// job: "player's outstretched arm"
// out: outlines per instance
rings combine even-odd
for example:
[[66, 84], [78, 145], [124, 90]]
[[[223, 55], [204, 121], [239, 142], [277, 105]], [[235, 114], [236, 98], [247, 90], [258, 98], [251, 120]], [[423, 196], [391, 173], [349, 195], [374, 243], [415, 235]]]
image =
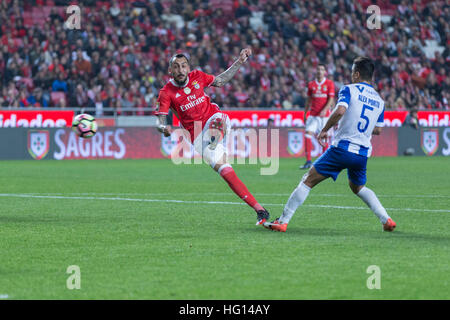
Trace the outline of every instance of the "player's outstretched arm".
[[235, 74], [239, 69], [242, 64], [247, 61], [248, 57], [252, 54], [252, 50], [249, 48], [244, 48], [246, 49], [241, 50], [239, 58], [225, 71], [219, 75], [217, 76], [212, 84], [212, 86], [219, 87], [223, 86], [225, 84], [230, 81]]

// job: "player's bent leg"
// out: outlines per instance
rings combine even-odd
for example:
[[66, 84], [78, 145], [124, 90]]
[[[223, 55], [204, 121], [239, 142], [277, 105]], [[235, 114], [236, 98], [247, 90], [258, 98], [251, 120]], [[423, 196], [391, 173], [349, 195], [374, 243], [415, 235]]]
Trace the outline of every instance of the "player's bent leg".
[[[227, 134], [231, 128], [231, 124], [227, 115], [219, 113], [214, 115], [215, 119], [209, 127], [208, 130], [212, 133], [216, 130], [220, 131], [218, 143], [212, 142], [208, 147], [203, 149], [203, 154], [205, 159], [211, 166], [227, 183], [234, 192], [243, 200], [257, 212], [257, 225], [263, 223], [269, 219], [269, 212], [259, 204], [241, 180], [237, 176], [234, 170], [228, 162], [227, 157], [225, 143]], [[210, 147], [214, 145], [213, 149]]]
[[220, 174], [219, 170], [224, 169], [222, 168], [226, 168], [222, 166], [224, 166], [227, 165], [231, 167], [232, 166], [228, 164], [227, 159], [225, 154], [223, 154], [222, 158], [215, 163], [214, 166], [212, 166], [213, 169]]
[[364, 186], [365, 185], [360, 185], [354, 184], [350, 179], [349, 182], [349, 186], [352, 191], [356, 196], [359, 192]]
[[310, 188], [312, 188], [319, 183], [324, 180], [329, 178], [319, 173], [313, 165], [308, 172], [306, 176], [303, 180], [305, 184], [306, 185]]
[[282, 216], [269, 223], [265, 223], [264, 226], [269, 229], [282, 232], [286, 232], [287, 226], [296, 211], [298, 207], [302, 205], [308, 196], [311, 189], [315, 186], [315, 185], [328, 178], [320, 174], [319, 174], [313, 166], [303, 177], [301, 181], [295, 190], [291, 194], [284, 208]]
[[385, 209], [380, 202], [376, 195], [372, 190], [368, 188], [363, 185], [358, 185], [349, 180], [349, 185], [351, 189], [357, 196], [363, 200], [366, 204], [379, 219], [383, 226], [383, 231], [392, 231], [396, 228], [396, 224], [390, 217], [387, 213]]
[[260, 225], [267, 221], [270, 217], [269, 212], [258, 203], [254, 197], [249, 191], [246, 186], [237, 176], [234, 170], [231, 165], [227, 163], [225, 158], [213, 165], [213, 169], [218, 172], [223, 179], [227, 182], [229, 186], [235, 193], [237, 195], [251, 207], [256, 211], [257, 215], [257, 221], [256, 225]]
[[208, 147], [212, 150], [214, 150], [218, 144], [223, 143], [225, 138], [230, 130], [231, 128], [231, 124], [228, 116], [224, 113], [218, 112], [212, 116], [208, 122], [207, 132], [210, 139], [210, 143]]

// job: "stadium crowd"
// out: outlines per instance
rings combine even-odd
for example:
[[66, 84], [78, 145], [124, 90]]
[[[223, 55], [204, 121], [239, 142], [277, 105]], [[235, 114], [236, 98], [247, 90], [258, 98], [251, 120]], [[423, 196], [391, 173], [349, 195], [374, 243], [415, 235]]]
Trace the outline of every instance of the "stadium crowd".
[[[316, 0], [312, 1], [286, 0], [279, 1], [185, 0], [159, 1], [79, 1], [82, 15], [81, 30], [69, 30], [63, 25], [67, 17], [64, 10], [52, 8], [43, 23], [30, 26], [29, 13], [33, 8], [67, 3], [67, 1], [25, 0], [3, 0], [0, 5], [0, 75], [1, 79], [0, 107], [95, 107], [100, 111], [107, 106], [119, 109], [126, 107], [141, 109], [154, 106], [159, 90], [168, 80], [167, 69], [169, 57], [178, 51], [190, 54], [191, 66], [216, 75], [229, 67], [242, 48], [251, 46], [255, 54], [230, 83], [221, 88], [209, 88], [208, 95], [223, 108], [278, 108], [282, 109], [303, 108], [305, 103], [307, 82], [314, 79], [315, 67], [320, 62], [326, 63], [328, 76], [335, 81], [336, 89], [350, 81], [351, 64], [354, 57], [361, 54], [377, 60], [376, 83], [388, 109], [402, 110], [413, 109], [449, 109], [450, 88], [449, 67], [449, 29], [450, 8], [446, 1], [429, 1], [407, 0], [392, 1], [388, 8], [391, 18], [383, 22], [380, 29], [369, 30], [366, 26], [367, 17], [365, 1], [336, 0], [328, 1]], [[431, 57], [426, 56], [424, 49], [429, 39], [445, 49]]]

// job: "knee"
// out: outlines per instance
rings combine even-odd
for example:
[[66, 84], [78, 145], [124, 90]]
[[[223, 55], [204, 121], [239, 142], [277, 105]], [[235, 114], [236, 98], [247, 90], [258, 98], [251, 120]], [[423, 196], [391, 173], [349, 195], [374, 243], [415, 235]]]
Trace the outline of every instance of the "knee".
[[220, 172], [218, 171], [226, 164], [222, 163], [217, 163], [213, 166], [212, 167], [216, 172]]
[[311, 169], [303, 176], [302, 181], [305, 185], [312, 189], [315, 185], [316, 185], [322, 180], [317, 171]]
[[220, 174], [223, 169], [228, 168], [232, 168], [232, 166], [228, 163], [225, 161], [220, 161], [213, 166], [212, 167], [213, 169]]
[[356, 196], [364, 186], [365, 185], [357, 185], [353, 184], [350, 180], [349, 182], [349, 186], [352, 191]]
[[311, 187], [309, 185], [311, 182], [309, 176], [309, 170], [308, 172], [304, 174], [301, 180], [301, 182], [307, 185], [309, 186], [307, 187]]

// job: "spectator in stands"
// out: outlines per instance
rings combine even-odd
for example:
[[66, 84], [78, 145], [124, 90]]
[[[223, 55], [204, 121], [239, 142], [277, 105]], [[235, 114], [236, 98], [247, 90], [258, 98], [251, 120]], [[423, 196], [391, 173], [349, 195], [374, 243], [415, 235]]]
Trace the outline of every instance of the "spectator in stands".
[[450, 98], [450, 92], [448, 91], [444, 91], [443, 93], [442, 104], [442, 108], [445, 110], [450, 110], [449, 102]]
[[43, 94], [43, 90], [40, 88], [36, 88], [29, 96], [27, 100], [33, 107], [39, 108], [44, 107], [48, 107], [49, 105], [49, 101]]
[[432, 71], [429, 75], [427, 81], [426, 90], [428, 94], [434, 97], [438, 100], [441, 100], [442, 96], [441, 97], [442, 88], [440, 84], [438, 83], [436, 75], [434, 71]]
[[103, 112], [104, 104], [102, 100], [101, 94], [102, 93], [98, 92], [95, 97], [95, 104], [96, 116], [102, 116], [103, 114]]
[[75, 68], [76, 68], [78, 73], [81, 74], [91, 74], [92, 68], [91, 63], [87, 60], [85, 59], [83, 55], [83, 51], [80, 49], [79, 48], [76, 52], [76, 60], [74, 63]]
[[418, 113], [417, 109], [411, 109], [409, 113], [405, 119], [404, 123], [403, 121], [403, 126], [409, 126], [415, 129], [419, 129]]
[[235, 18], [238, 19], [245, 16], [250, 16], [252, 13], [247, 4], [244, 0], [237, 0], [239, 1], [234, 1], [234, 2], [233, 6], [235, 10], [234, 13]]
[[64, 23], [64, 19], [59, 15], [55, 9], [56, 8], [51, 8], [51, 9], [49, 17], [50, 21], [52, 25], [56, 25]]
[[22, 107], [27, 107], [31, 106], [31, 104], [28, 100], [28, 93], [26, 89], [27, 88], [22, 88], [19, 93], [19, 106]]
[[76, 87], [76, 90], [74, 94], [75, 94], [76, 104], [77, 107], [87, 107], [88, 100], [88, 96], [85, 90], [84, 89], [82, 84], [78, 84]]
[[66, 93], [68, 92], [68, 88], [67, 83], [65, 80], [65, 78], [64, 73], [60, 71], [60, 72], [57, 73], [57, 79], [54, 80], [52, 84], [52, 91], [55, 92], [62, 92]]
[[12, 81], [13, 81], [13, 79], [17, 77], [20, 73], [19, 69], [17, 65], [13, 60], [9, 65], [6, 66], [6, 69], [4, 73], [4, 83], [8, 83]]
[[109, 10], [110, 15], [115, 18], [118, 17], [121, 11], [119, 3], [117, 0], [114, 0], [112, 5]]
[[19, 107], [19, 92], [16, 87], [15, 83], [12, 81], [10, 81], [8, 86], [5, 97], [6, 105], [8, 106], [15, 107], [15, 108]]
[[[301, 95], [293, 95], [286, 88], [312, 79], [314, 70], [320, 58], [326, 61], [328, 76], [335, 81], [337, 89], [350, 78], [350, 64], [356, 54], [363, 53], [375, 58], [380, 57], [375, 80], [384, 99], [391, 99], [394, 106], [444, 108], [448, 89], [448, 57], [449, 9], [444, 2], [412, 3], [406, 0], [394, 7], [391, 20], [379, 30], [369, 30], [364, 27], [366, 17], [365, 10], [359, 2], [337, 1], [327, 3], [317, 0], [305, 2], [300, 0], [260, 1], [244, 1], [222, 0], [217, 8], [214, 1], [154, 0], [143, 3], [143, 9], [139, 12], [126, 0], [114, 0], [109, 8], [94, 9], [95, 1], [85, 2], [83, 10], [88, 18], [83, 20], [83, 33], [62, 29], [63, 10], [52, 9], [48, 20], [40, 22], [32, 17], [32, 22], [44, 23], [38, 26], [30, 26], [30, 20], [24, 19], [24, 12], [29, 13], [30, 5], [21, 7], [20, 2], [7, 0], [0, 3], [0, 75], [6, 87], [16, 77], [31, 78], [31, 86], [42, 88], [44, 95], [50, 93], [54, 79], [53, 71], [63, 69], [67, 74], [68, 100], [77, 103], [73, 99], [78, 84], [82, 84], [88, 92], [98, 82], [105, 88], [110, 83], [126, 92], [135, 80], [139, 80], [139, 85], [132, 98], [123, 94], [114, 101], [115, 108], [124, 105], [140, 106], [148, 104], [147, 92], [157, 92], [167, 80], [166, 58], [178, 50], [191, 54], [194, 65], [205, 65], [200, 62], [207, 59], [212, 74], [224, 70], [233, 59], [233, 48], [252, 44], [254, 53], [249, 66], [242, 69], [243, 77], [223, 88], [207, 89], [223, 99], [222, 108], [236, 107], [236, 98], [233, 94], [239, 88], [252, 99], [241, 107], [253, 107], [252, 103], [263, 104], [266, 99], [279, 95], [280, 106], [303, 107]], [[430, 60], [423, 52], [427, 46], [427, 40], [433, 40], [445, 49]], [[184, 29], [173, 28], [173, 22]], [[430, 75], [435, 72], [435, 82]], [[74, 48], [78, 49], [71, 57]], [[147, 76], [145, 66], [149, 67]], [[15, 101], [11, 96], [7, 100]], [[383, 12], [392, 13], [382, 8]]]

